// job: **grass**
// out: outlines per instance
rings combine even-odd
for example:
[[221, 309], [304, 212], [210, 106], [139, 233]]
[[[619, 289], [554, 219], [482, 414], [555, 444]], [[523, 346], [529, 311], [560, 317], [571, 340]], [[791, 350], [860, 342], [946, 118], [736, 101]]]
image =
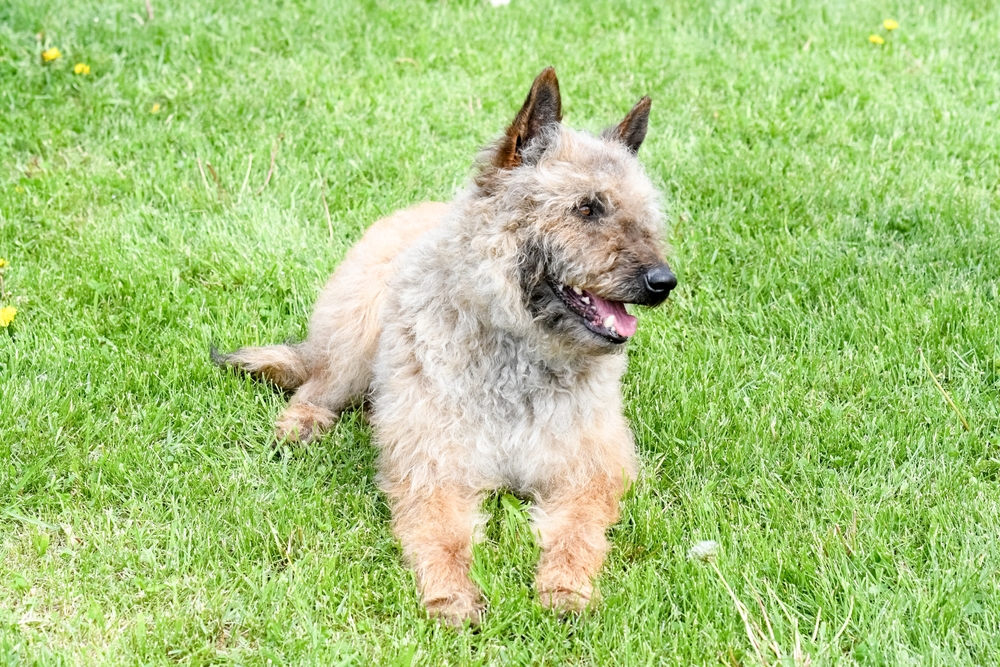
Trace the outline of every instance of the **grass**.
[[[19, 312], [0, 338], [0, 664], [321, 664], [326, 665], [647, 664], [982, 665], [1000, 663], [1000, 186], [1000, 9], [986, 1], [906, 4], [754, 2], [514, 1], [501, 9], [479, 2], [154, 2], [151, 21], [141, 1], [16, 0], [0, 5], [0, 257], [7, 258], [2, 301]], [[666, 193], [679, 289], [664, 308], [642, 315], [624, 388], [645, 475], [626, 500], [603, 577], [601, 609], [563, 622], [540, 610], [532, 593], [533, 544], [521, 502], [503, 493], [487, 501], [494, 515], [474, 568], [491, 606], [480, 632], [455, 633], [425, 619], [373, 482], [373, 446], [360, 417], [350, 415], [321, 444], [273, 460], [268, 439], [282, 397], [210, 366], [207, 349], [300, 338], [321, 283], [371, 220], [416, 201], [447, 198], [465, 181], [474, 151], [510, 121], [536, 72], [552, 63], [560, 74], [568, 124], [593, 130], [620, 118], [643, 93], [654, 99], [652, 127], [640, 157]], [[715, 563], [687, 559], [688, 548], [705, 539], [720, 543]], [[38, 53], [53, 45], [64, 55], [43, 67]], [[879, 27], [887, 16], [901, 23], [891, 34]], [[77, 61], [92, 66], [88, 76], [72, 74]]]

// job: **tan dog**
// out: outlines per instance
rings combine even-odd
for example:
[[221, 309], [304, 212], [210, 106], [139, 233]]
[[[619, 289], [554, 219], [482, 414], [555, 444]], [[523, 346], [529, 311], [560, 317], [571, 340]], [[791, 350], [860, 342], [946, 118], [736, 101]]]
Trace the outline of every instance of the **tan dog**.
[[535, 499], [532, 513], [542, 552], [535, 582], [543, 605], [562, 611], [583, 609], [591, 600], [595, 577], [607, 552], [606, 528], [617, 519], [619, 497], [637, 470], [632, 436], [622, 412], [620, 379], [627, 365], [623, 347], [638, 325], [623, 304], [658, 305], [677, 283], [664, 261], [659, 197], [635, 156], [646, 134], [650, 100], [644, 97], [621, 122], [598, 137], [562, 127], [559, 86], [552, 67], [539, 74], [521, 110], [500, 141], [483, 152], [472, 184], [451, 204], [425, 203], [375, 222], [337, 270], [319, 298], [305, 343], [241, 349], [215, 361], [242, 369], [296, 392], [276, 425], [278, 439], [315, 440], [348, 405], [370, 396], [379, 457], [379, 483], [391, 502], [395, 531], [416, 574], [426, 609], [450, 623], [478, 622], [483, 608], [479, 592], [468, 576], [482, 493], [503, 486]]

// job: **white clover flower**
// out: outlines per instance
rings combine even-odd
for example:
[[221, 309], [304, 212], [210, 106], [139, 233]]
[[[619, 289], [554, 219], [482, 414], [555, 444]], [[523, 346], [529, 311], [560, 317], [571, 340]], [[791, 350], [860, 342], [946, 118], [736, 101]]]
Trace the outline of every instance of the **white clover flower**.
[[717, 557], [719, 550], [719, 544], [711, 540], [699, 542], [693, 545], [688, 552], [688, 559], [701, 561], [706, 563], [713, 562]]

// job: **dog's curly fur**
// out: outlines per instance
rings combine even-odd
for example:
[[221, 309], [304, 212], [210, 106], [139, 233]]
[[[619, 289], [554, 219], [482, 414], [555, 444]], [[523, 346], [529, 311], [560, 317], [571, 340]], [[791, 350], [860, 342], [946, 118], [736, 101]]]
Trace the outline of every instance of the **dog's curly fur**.
[[551, 67], [537, 77], [522, 109], [499, 142], [482, 152], [472, 184], [452, 204], [424, 203], [374, 223], [334, 274], [320, 296], [304, 343], [241, 349], [215, 359], [296, 391], [276, 426], [278, 439], [313, 440], [348, 406], [367, 396], [380, 452], [379, 482], [391, 503], [395, 531], [417, 576], [426, 608], [450, 623], [478, 622], [482, 609], [481, 595], [468, 576], [482, 493], [503, 486], [536, 500], [532, 513], [542, 552], [535, 580], [542, 604], [560, 611], [582, 610], [594, 598], [593, 580], [606, 554], [605, 529], [617, 519], [619, 497], [636, 472], [635, 445], [622, 411], [620, 380], [626, 365], [623, 344], [636, 327], [622, 303], [657, 305], [677, 282], [663, 260], [662, 217], [657, 193], [635, 157], [646, 131], [650, 102], [644, 97], [623, 121], [597, 137], [562, 127], [560, 89]]

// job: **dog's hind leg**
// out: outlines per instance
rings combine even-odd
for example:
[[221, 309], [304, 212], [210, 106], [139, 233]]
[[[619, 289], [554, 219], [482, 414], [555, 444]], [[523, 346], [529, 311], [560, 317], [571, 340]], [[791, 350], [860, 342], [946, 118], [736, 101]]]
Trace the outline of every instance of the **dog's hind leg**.
[[[341, 354], [329, 353], [324, 358], [314, 361], [309, 378], [296, 391], [275, 425], [275, 436], [278, 441], [297, 441], [305, 443], [314, 440], [332, 425], [343, 410], [358, 402], [367, 390], [371, 377], [371, 360], [374, 350], [362, 345], [360, 350], [356, 346], [352, 349], [341, 350]], [[369, 332], [373, 336], [378, 332]]]
[[382, 284], [370, 284], [363, 286], [349, 283], [350, 271], [338, 272], [329, 282], [320, 299], [310, 327], [309, 337], [300, 347], [309, 369], [308, 379], [298, 387], [285, 410], [276, 422], [275, 433], [278, 440], [308, 442], [315, 439], [330, 427], [343, 410], [360, 401], [370, 386], [372, 371], [372, 360], [376, 350], [379, 332], [377, 313], [382, 301]]
[[297, 348], [308, 369], [308, 376], [294, 394], [287, 408], [277, 421], [275, 429], [277, 439], [307, 442], [315, 439], [332, 424], [344, 409], [360, 401], [368, 390], [372, 376], [372, 364], [377, 348], [380, 331], [379, 315], [387, 284], [393, 272], [393, 260], [427, 231], [437, 225], [447, 209], [446, 204], [424, 203], [377, 221], [349, 253], [328, 282], [318, 300], [310, 322], [308, 338]]
[[[314, 348], [315, 338], [298, 345], [277, 345], [241, 348], [224, 356], [212, 347], [211, 356], [213, 363], [238, 370], [287, 390], [294, 391], [289, 404], [277, 421], [275, 429], [276, 439], [307, 442], [316, 438], [334, 422], [339, 413], [365, 392], [370, 381], [370, 366], [378, 328], [370, 321], [366, 325], [324, 332], [328, 350], [319, 354]], [[336, 341], [351, 339], [354, 345], [342, 345], [337, 350]]]

